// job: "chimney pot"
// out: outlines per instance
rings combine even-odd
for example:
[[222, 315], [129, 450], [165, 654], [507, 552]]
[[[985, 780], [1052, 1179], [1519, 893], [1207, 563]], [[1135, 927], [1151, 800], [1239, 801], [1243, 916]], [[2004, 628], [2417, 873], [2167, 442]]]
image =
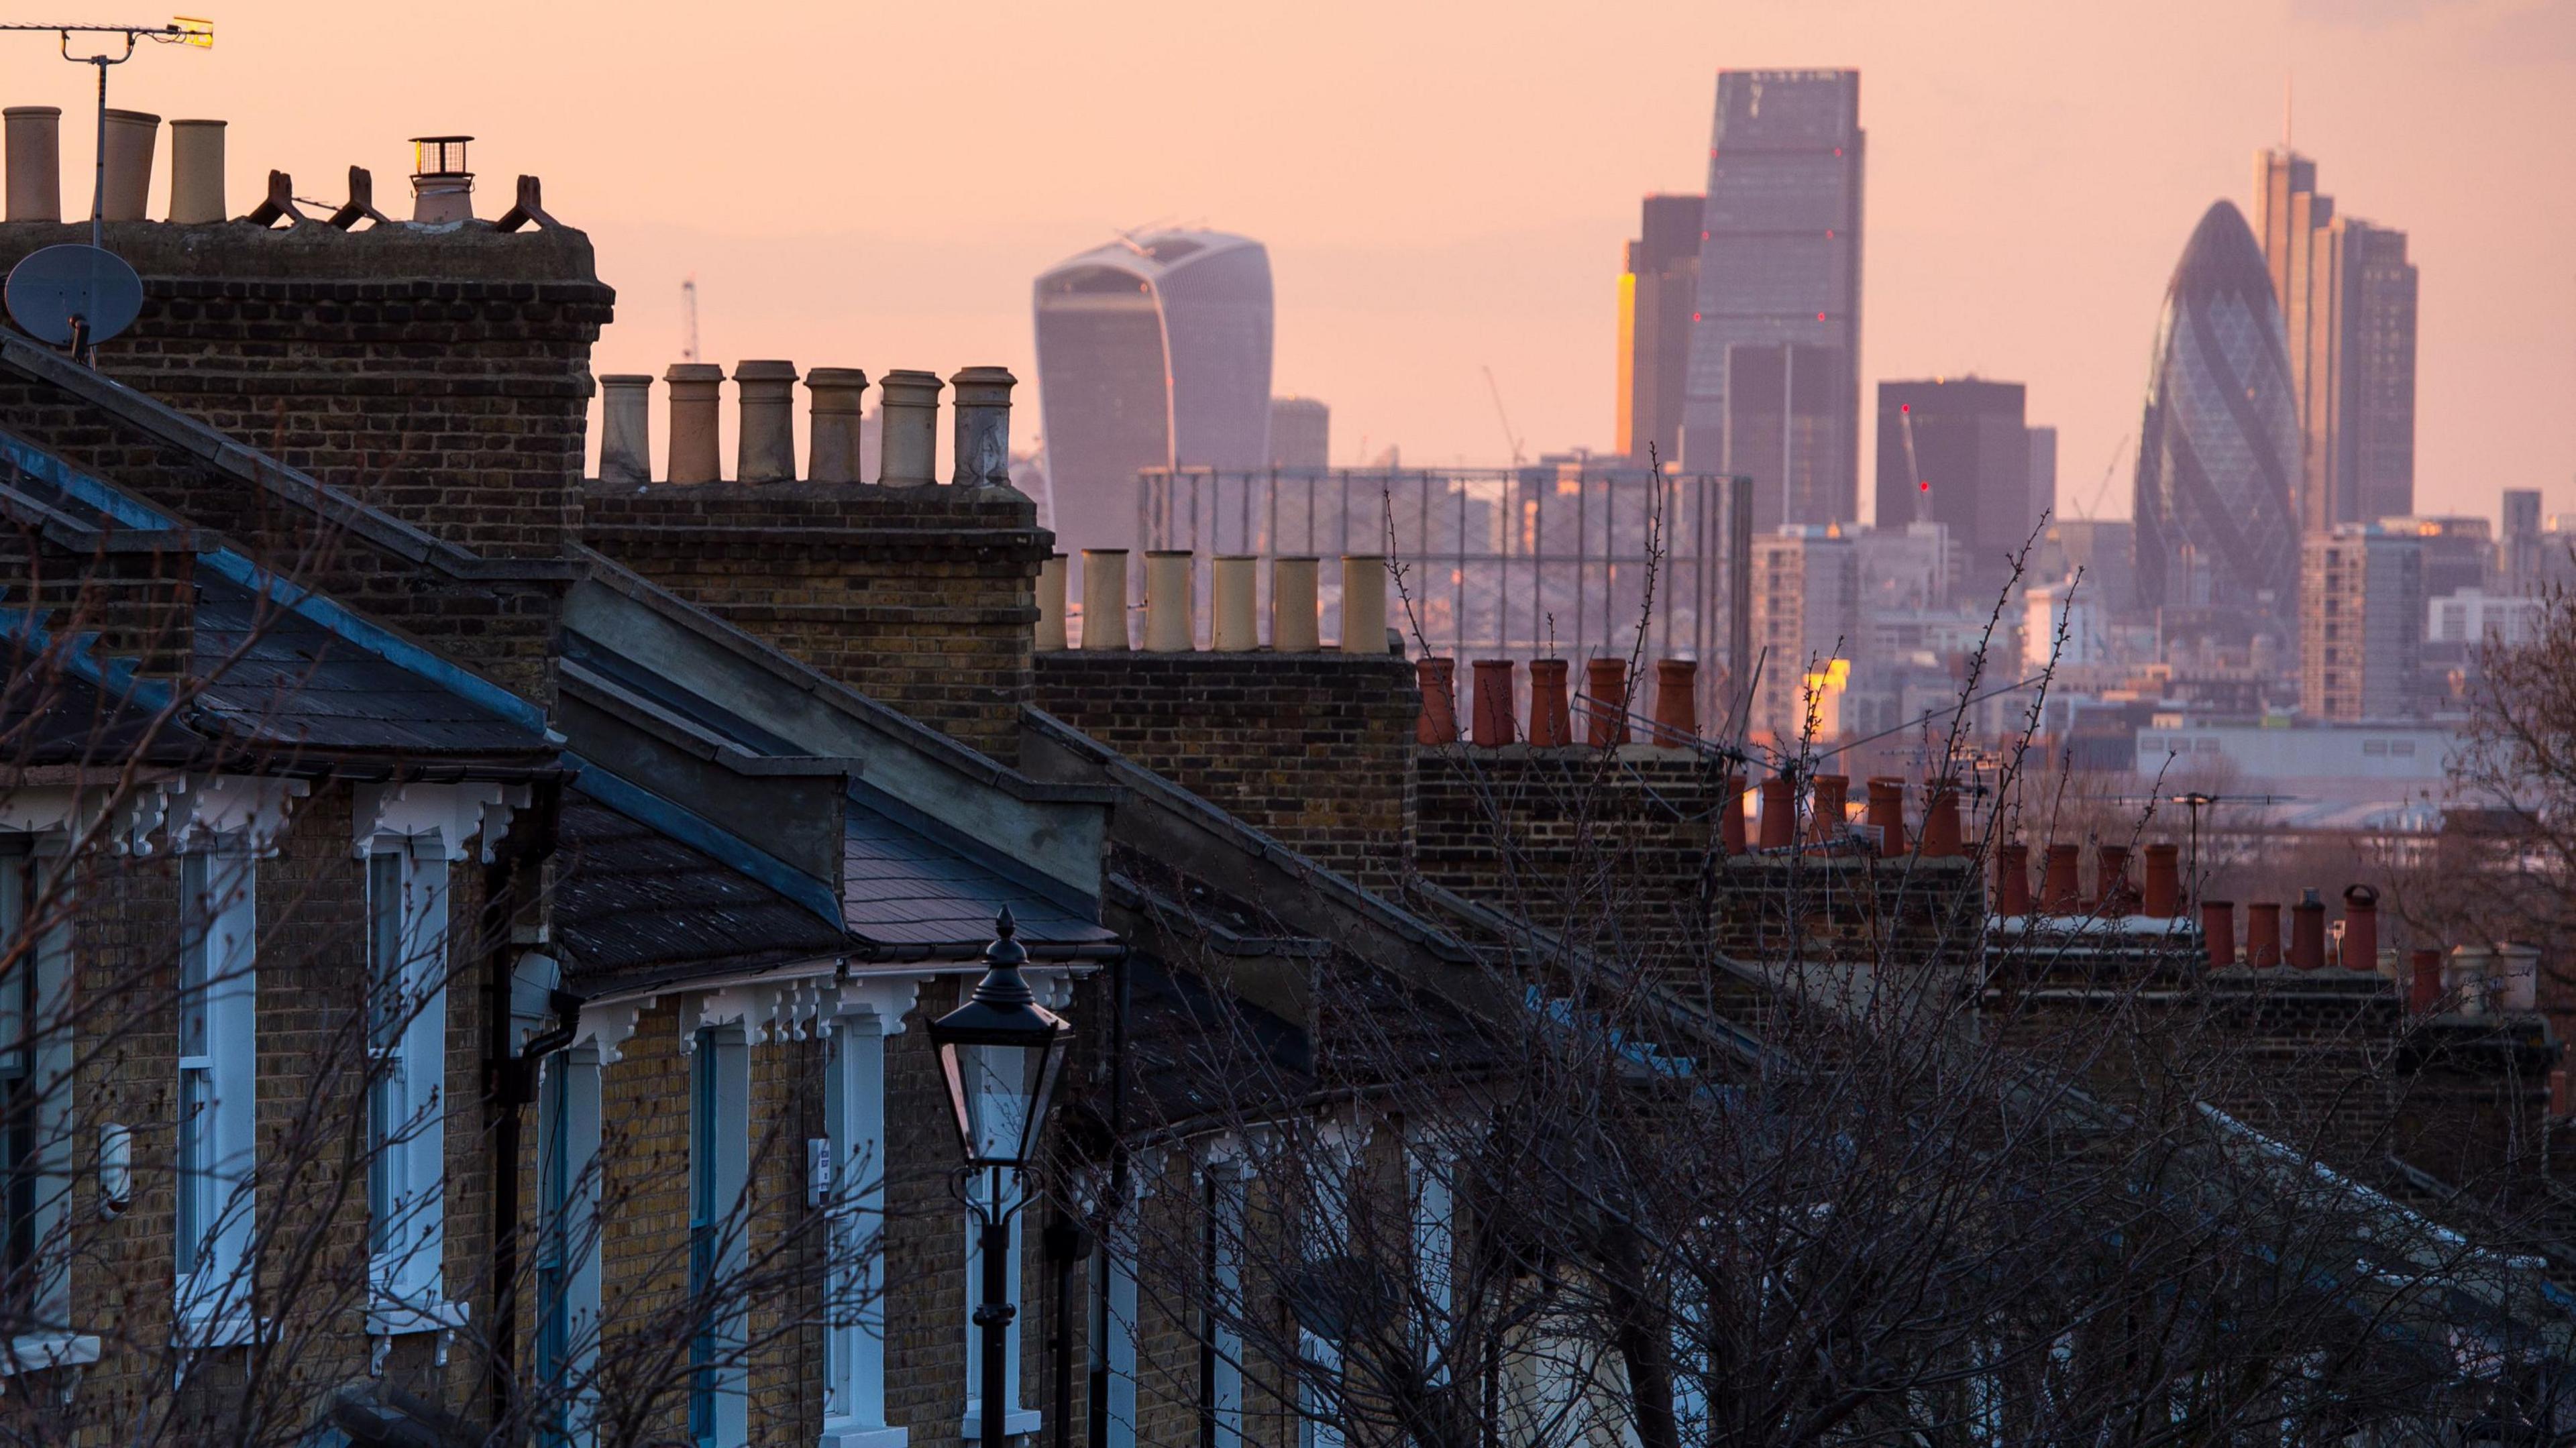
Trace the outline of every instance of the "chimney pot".
[[2290, 963], [2293, 968], [2304, 971], [2320, 969], [2325, 964], [2325, 906], [2316, 889], [2307, 889], [2292, 909], [2290, 949]]
[[2367, 884], [2354, 884], [2343, 892], [2346, 911], [2341, 964], [2345, 969], [2355, 971], [2375, 971], [2378, 965], [2379, 937], [2376, 906], [2379, 892]]
[[2131, 914], [2137, 903], [2128, 878], [2128, 846], [2101, 842], [2096, 849], [2096, 878], [2098, 910], [2101, 915], [2118, 917]]
[[2071, 843], [2045, 846], [2040, 907], [2048, 915], [2072, 915], [2081, 909], [2079, 876], [2081, 848]]
[[62, 221], [59, 148], [60, 108], [49, 106], [16, 106], [0, 111], [6, 130], [6, 220], [11, 221], [37, 221], [56, 222]]
[[1762, 780], [1759, 787], [1760, 815], [1758, 837], [1763, 850], [1785, 850], [1795, 845], [1795, 778], [1788, 774], [1774, 774]]
[[602, 441], [598, 475], [601, 481], [640, 485], [650, 482], [649, 406], [652, 377], [641, 374], [610, 374], [599, 377], [602, 399]]
[[1086, 651], [1126, 651], [1129, 647], [1127, 620], [1127, 579], [1128, 549], [1086, 549], [1082, 551], [1085, 613], [1081, 648]]
[[1343, 571], [1341, 652], [1379, 655], [1388, 651], [1385, 594], [1386, 560], [1380, 555], [1344, 555], [1342, 562]]
[[2278, 902], [2251, 902], [2247, 908], [2247, 932], [2245, 962], [2248, 967], [2257, 969], [2278, 967], [2282, 962], [2281, 908]]
[[1588, 742], [1592, 747], [1603, 748], [1627, 744], [1631, 739], [1627, 709], [1626, 660], [1614, 657], [1595, 657], [1587, 662], [1585, 691], [1587, 696]]
[[1305, 556], [1274, 557], [1272, 573], [1272, 623], [1271, 646], [1275, 652], [1320, 652], [1318, 592], [1318, 559]]
[[1472, 740], [1478, 747], [1492, 748], [1514, 743], [1516, 731], [1515, 664], [1512, 659], [1476, 660], [1472, 666], [1475, 692], [1472, 719]]
[[170, 122], [172, 138], [172, 167], [168, 221], [173, 224], [190, 225], [220, 222], [228, 219], [224, 182], [226, 121], [207, 119], [183, 119]]
[[719, 482], [718, 417], [724, 373], [722, 367], [707, 363], [675, 363], [664, 373], [670, 422], [667, 480], [676, 486]]
[[1719, 843], [1722, 853], [1732, 855], [1745, 853], [1748, 838], [1745, 801], [1745, 782], [1740, 776], [1729, 775], [1721, 778], [1719, 784], [1721, 795]]
[[1212, 565], [1214, 605], [1212, 648], [1220, 652], [1248, 652], [1260, 647], [1256, 631], [1257, 555], [1225, 555], [1214, 558]]
[[1904, 826], [1905, 781], [1897, 777], [1872, 777], [1866, 781], [1866, 804], [1865, 821], [1879, 832], [1880, 855], [1887, 857], [1902, 856], [1907, 850]]
[[1194, 577], [1195, 554], [1188, 550], [1151, 550], [1146, 555], [1146, 592], [1145, 651], [1161, 653], [1187, 653], [1195, 650]]
[[2442, 968], [2443, 952], [2437, 948], [2420, 948], [2411, 950], [2408, 977], [2408, 1009], [2412, 1014], [2427, 1015], [2437, 1010], [2443, 994]]
[[1537, 659], [1530, 662], [1531, 700], [1528, 740], [1534, 747], [1562, 747], [1572, 743], [1568, 705], [1569, 664], [1563, 659]]
[[1062, 651], [1068, 648], [1067, 605], [1067, 560], [1064, 554], [1054, 553], [1042, 563], [1037, 583], [1037, 601], [1040, 614], [1032, 647], [1041, 652]]
[[1998, 846], [1995, 893], [1995, 914], [2010, 918], [2029, 917], [2034, 913], [2030, 873], [2029, 846], [2022, 843], [2003, 843]]
[[1017, 379], [1001, 366], [972, 366], [957, 371], [950, 379], [953, 418], [952, 485], [962, 487], [1009, 486], [1009, 431], [1010, 395]]
[[759, 484], [794, 481], [792, 418], [793, 395], [799, 372], [791, 361], [757, 360], [739, 362], [733, 375], [739, 391], [739, 409], [737, 482]]
[[443, 225], [472, 219], [473, 172], [468, 168], [467, 146], [472, 136], [426, 136], [411, 138], [415, 151], [415, 167], [411, 179], [415, 200], [413, 223], [423, 225]]
[[[936, 375], [927, 371], [899, 369], [886, 373], [880, 381], [880, 453], [879, 484], [890, 487], [916, 487], [936, 484], [935, 459], [938, 395], [943, 385]], [[1086, 619], [1090, 609], [1090, 572], [1086, 563], [1085, 580]], [[1125, 550], [1113, 550], [1121, 553], [1120, 574], [1123, 583]], [[1118, 601], [1123, 614], [1124, 591], [1122, 586]]]
[[1416, 662], [1421, 701], [1417, 721], [1417, 743], [1426, 746], [1455, 744], [1458, 738], [1454, 692], [1455, 660], [1446, 657], [1428, 656]]
[[1657, 727], [1655, 743], [1681, 746], [1698, 738], [1696, 675], [1698, 666], [1695, 660], [1663, 659], [1656, 663], [1656, 695], [1653, 719]]
[[1819, 773], [1813, 776], [1810, 804], [1810, 840], [1817, 844], [1830, 844], [1844, 835], [1848, 825], [1848, 775]]
[[136, 111], [110, 109], [105, 112], [104, 171], [102, 214], [106, 221], [138, 221], [145, 220], [160, 116]]
[[2170, 843], [2156, 843], [2145, 846], [2145, 873], [2143, 913], [2151, 917], [2169, 919], [2180, 914], [2179, 847]]
[[1943, 778], [1931, 782], [1922, 828], [1921, 852], [1925, 858], [1955, 858], [1964, 853], [1964, 841], [1959, 809], [1958, 783], [1955, 778]]
[[810, 408], [808, 477], [812, 482], [828, 484], [858, 484], [861, 480], [860, 446], [863, 398], [869, 379], [863, 369], [818, 366], [805, 376]]
[[2223, 970], [2235, 966], [2237, 955], [2233, 902], [2225, 900], [2204, 900], [2201, 905], [2203, 934], [2209, 969]]

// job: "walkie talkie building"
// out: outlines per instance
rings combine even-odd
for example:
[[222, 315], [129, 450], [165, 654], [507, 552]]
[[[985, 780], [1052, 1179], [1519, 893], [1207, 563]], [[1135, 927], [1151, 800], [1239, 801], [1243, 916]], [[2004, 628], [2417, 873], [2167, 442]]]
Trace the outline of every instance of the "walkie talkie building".
[[1060, 550], [1134, 547], [1135, 483], [1140, 470], [1190, 466], [1250, 470], [1267, 466], [1274, 300], [1266, 251], [1258, 241], [1211, 231], [1164, 231], [1128, 237], [1070, 259], [1037, 279], [1034, 300], [1038, 373], [1053, 525]]
[[2292, 610], [2296, 595], [2300, 537], [2292, 507], [2301, 442], [2284, 327], [2262, 252], [2240, 211], [2221, 200], [2204, 213], [2171, 280], [2158, 326], [2140, 436], [2135, 486], [2136, 585], [2141, 610], [2251, 610], [2279, 618]]

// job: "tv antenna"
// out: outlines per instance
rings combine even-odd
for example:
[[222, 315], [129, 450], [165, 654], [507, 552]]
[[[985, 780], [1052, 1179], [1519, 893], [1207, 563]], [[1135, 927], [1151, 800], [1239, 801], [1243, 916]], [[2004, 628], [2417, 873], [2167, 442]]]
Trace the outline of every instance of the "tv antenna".
[[[103, 247], [103, 207], [108, 68], [132, 59], [139, 39], [203, 49], [212, 47], [214, 30], [212, 20], [180, 16], [163, 25], [101, 25], [14, 23], [0, 24], [0, 32], [49, 32], [58, 34], [62, 57], [69, 62], [93, 65], [97, 71], [97, 139], [92, 222], [92, 247]], [[73, 34], [120, 36], [124, 42], [122, 52], [77, 56], [71, 50]]]
[[683, 279], [681, 287], [684, 316], [684, 332], [683, 361], [693, 363], [698, 361], [700, 352], [697, 286], [693, 272]]

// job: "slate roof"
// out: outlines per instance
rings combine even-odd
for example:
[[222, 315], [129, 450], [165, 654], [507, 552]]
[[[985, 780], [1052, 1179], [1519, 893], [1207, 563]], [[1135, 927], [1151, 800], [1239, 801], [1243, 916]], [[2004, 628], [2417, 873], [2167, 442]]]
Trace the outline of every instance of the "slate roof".
[[851, 952], [852, 940], [804, 906], [705, 853], [612, 809], [576, 785], [565, 793], [558, 826], [559, 858], [553, 918], [556, 932], [581, 974], [615, 978], [620, 987], [771, 966]]
[[1020, 939], [1034, 948], [1050, 944], [1102, 944], [1115, 941], [1115, 933], [1028, 883], [1016, 880], [992, 852], [936, 839], [934, 830], [907, 824], [869, 805], [854, 790], [845, 827], [843, 910], [852, 932], [865, 940], [896, 947], [980, 944], [991, 939], [994, 915], [1007, 904], [1018, 923]]

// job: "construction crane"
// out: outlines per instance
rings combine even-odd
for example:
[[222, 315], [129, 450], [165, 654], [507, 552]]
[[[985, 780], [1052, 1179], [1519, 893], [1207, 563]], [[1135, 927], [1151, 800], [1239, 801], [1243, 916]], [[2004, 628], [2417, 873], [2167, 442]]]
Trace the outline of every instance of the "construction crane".
[[2129, 443], [2129, 436], [2124, 434], [2112, 451], [2102, 476], [2079, 516], [2089, 520], [2093, 515], [2116, 472], [2120, 456]]
[[1499, 387], [1490, 366], [1483, 366], [1481, 370], [1488, 384], [1495, 410], [1507, 443], [1511, 464], [1516, 469], [1523, 464], [1524, 458], [1522, 440], [1514, 431], [1508, 417]]
[[700, 352], [697, 286], [693, 272], [682, 281], [681, 287], [684, 316], [684, 334], [683, 361], [692, 363], [699, 361]]
[[1909, 472], [1918, 479], [1918, 487], [1915, 522], [1931, 523], [1930, 481], [1921, 470], [1917, 456], [1915, 439], [1910, 416], [1910, 404], [1900, 404], [1901, 429]]

